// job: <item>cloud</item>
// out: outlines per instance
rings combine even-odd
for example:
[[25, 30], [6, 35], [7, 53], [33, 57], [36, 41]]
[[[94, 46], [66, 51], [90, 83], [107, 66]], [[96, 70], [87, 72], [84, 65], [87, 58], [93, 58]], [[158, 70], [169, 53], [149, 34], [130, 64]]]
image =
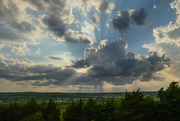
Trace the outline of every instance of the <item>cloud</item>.
[[47, 26], [50, 31], [51, 31], [57, 36], [61, 37], [65, 35], [66, 31], [66, 29], [67, 29], [65, 24], [64, 24], [62, 19], [57, 17], [56, 15], [49, 15], [49, 16], [44, 18], [43, 21]]
[[39, 10], [44, 13], [44, 16], [42, 20], [45, 25], [46, 25], [47, 29], [55, 35], [56, 40], [61, 41], [62, 41], [79, 44], [91, 44], [91, 40], [92, 41], [89, 37], [84, 34], [77, 33], [79, 32], [77, 31], [71, 30], [67, 27], [71, 24], [74, 23], [74, 17], [72, 14], [72, 9], [68, 5], [69, 1], [64, 2], [63, 0], [59, 0], [57, 1], [43, 1], [39, 2], [27, 1], [28, 3], [36, 9]]
[[93, 43], [91, 39], [91, 38], [84, 34], [80, 34], [79, 32], [75, 32], [70, 30], [70, 32], [69, 30], [65, 36], [65, 39], [63, 39], [67, 42], [73, 43], [86, 44], [88, 45], [89, 43], [89, 45]]
[[96, 14], [98, 13], [95, 13], [92, 18], [91, 21], [93, 24], [97, 24], [100, 20], [100, 17]]
[[127, 9], [123, 11], [119, 11], [118, 16], [117, 18], [112, 19], [112, 23], [114, 28], [116, 29], [121, 33], [126, 33], [130, 28], [130, 24], [134, 22], [139, 26], [140, 25], [144, 25], [145, 23], [145, 19], [147, 18], [148, 14], [148, 12], [143, 8], [139, 9], [141, 10], [133, 10]]
[[4, 44], [0, 44], [0, 49], [4, 48], [5, 45]]
[[173, 80], [178, 81], [177, 77], [179, 77], [180, 65], [179, 67], [180, 61], [179, 63], [180, 58], [179, 54], [180, 50], [180, 47], [178, 47], [174, 44], [162, 43], [156, 44], [158, 43], [151, 43], [149, 44], [145, 44], [142, 46], [150, 51], [156, 51], [160, 54], [162, 55], [162, 54], [166, 53], [166, 54], [170, 59], [171, 57], [171, 67], [167, 72], [169, 75], [170, 73], [172, 78], [173, 77], [171, 80], [175, 79]]
[[14, 2], [11, 2], [11, 6], [13, 7], [9, 7], [8, 2], [4, 0], [1, 0], [0, 3], [0, 16], [1, 14], [0, 22], [3, 23], [9, 22], [13, 22], [17, 20], [19, 15], [18, 8]]
[[18, 55], [22, 56], [23, 55], [30, 54], [30, 49], [26, 47], [26, 44], [19, 44], [19, 47], [14, 46], [16, 47], [12, 47], [11, 52], [13, 52]]
[[144, 8], [142, 8], [139, 10], [133, 11], [131, 16], [134, 21], [137, 25], [144, 25], [145, 24], [145, 20], [149, 14], [148, 13]]
[[128, 31], [129, 30], [130, 22], [130, 16], [128, 10], [125, 10], [120, 12], [120, 16], [118, 16], [118, 17], [113, 19], [112, 22], [113, 25], [115, 29], [117, 29], [120, 33], [124, 33]]
[[[62, 39], [62, 41], [67, 39], [67, 42], [82, 44], [91, 44], [91, 41], [86, 35], [82, 34], [77, 34], [78, 37], [77, 37], [73, 35], [71, 36], [68, 29], [67, 30], [67, 26], [74, 22], [74, 17], [72, 14], [72, 9], [67, 4], [67, 3], [62, 0], [52, 1], [48, 1], [44, 0], [40, 1], [31, 0], [33, 1], [24, 0], [25, 4], [23, 6], [23, 2], [19, 1], [20, 0], [14, 1], [9, 1], [1, 0], [0, 3], [0, 12], [2, 16], [0, 19], [0, 23], [3, 24], [4, 28], [8, 29], [8, 32], [0, 33], [0, 40], [4, 42], [7, 42], [17, 44], [20, 42], [32, 44], [32, 43], [36, 43], [39, 39], [45, 37], [43, 32], [46, 26], [47, 30], [53, 33], [58, 41]], [[29, 14], [28, 12], [29, 10], [33, 10], [37, 13], [38, 12], [41, 14], [37, 17], [33, 17], [35, 16]]]
[[155, 42], [148, 44], [144, 44], [143, 47], [148, 49], [150, 51], [156, 51], [161, 54], [166, 53], [167, 56], [171, 58], [171, 63], [172, 61], [171, 67], [167, 72], [169, 77], [173, 79], [172, 80], [178, 81], [179, 75], [180, 66], [179, 65], [180, 55], [179, 57], [180, 47], [180, 1], [178, 0], [174, 0], [173, 2], [169, 4], [171, 8], [176, 10], [176, 18], [174, 22], [170, 21], [167, 25], [159, 26], [153, 29], [153, 35], [155, 38]]
[[170, 6], [171, 8], [176, 10], [176, 14], [177, 14], [175, 22], [171, 22], [170, 20], [169, 24], [168, 24], [164, 26], [160, 26], [153, 29], [153, 35], [155, 38], [156, 43], [159, 44], [161, 43], [174, 44], [179, 47], [180, 47], [180, 31], [179, 33], [180, 29], [180, 6], [179, 8], [180, 2], [178, 0], [174, 0], [171, 4], [170, 2]]
[[65, 60], [61, 57], [49, 56], [48, 57], [49, 59], [54, 60], [61, 60], [59, 61], [63, 60]]
[[[27, 13], [29, 8], [28, 5], [20, 0], [13, 0], [15, 1], [9, 0], [0, 0], [0, 13], [1, 15], [0, 20], [0, 24], [2, 25], [0, 29], [0, 41], [3, 43], [8, 44], [12, 44], [10, 45], [15, 46], [18, 44], [37, 44], [39, 40], [43, 38], [45, 36], [43, 36], [41, 23], [39, 20], [39, 18], [35, 18]], [[20, 49], [16, 48], [18, 47], [13, 47], [13, 52], [20, 52]], [[22, 53], [21, 54], [22, 56]], [[24, 53], [23, 54], [24, 56]]]
[[88, 61], [83, 59], [80, 59], [71, 66], [74, 68], [83, 68], [90, 67], [90, 65]]
[[77, 1], [73, 1], [73, 4], [72, 1], [68, 1], [71, 2], [68, 4], [72, 4], [72, 7], [74, 8], [78, 8], [85, 17], [87, 14], [92, 8], [99, 13], [107, 13], [108, 9], [108, 6], [109, 4], [107, 0], [75, 0]]
[[35, 29], [34, 25], [33, 25], [28, 22], [22, 22], [20, 23], [11, 23], [10, 26], [11, 28], [18, 32], [27, 33], [31, 32], [31, 31], [35, 30]]
[[[4, 79], [9, 80], [13, 82], [24, 82], [28, 83], [32, 85], [41, 86], [58, 85], [56, 86], [71, 85], [91, 85], [93, 86], [98, 85], [103, 86], [104, 82], [110, 83], [114, 85], [130, 84], [134, 81], [138, 79], [142, 81], [148, 81], [152, 79], [159, 80], [163, 78], [163, 76], [157, 73], [164, 70], [170, 66], [170, 60], [164, 53], [161, 57], [155, 52], [151, 52], [146, 56], [141, 56], [135, 57], [135, 53], [126, 50], [127, 48], [127, 44], [123, 39], [118, 38], [112, 42], [108, 43], [107, 40], [102, 40], [98, 47], [99, 48], [85, 48], [85, 58], [79, 60], [72, 65], [66, 67], [62, 67], [51, 64], [36, 64], [32, 61], [25, 58], [20, 59], [22, 60], [14, 59], [11, 58], [9, 59], [0, 54], [0, 67], [1, 65], [0, 73], [0, 77]], [[78, 73], [76, 70], [81, 68], [87, 68], [87, 73]], [[63, 60], [59, 57], [50, 56], [47, 58], [58, 60]]]
[[[170, 60], [164, 53], [161, 57], [155, 52], [151, 52], [146, 56], [141, 56], [135, 57], [135, 53], [127, 51], [127, 44], [123, 39], [118, 38], [112, 42], [108, 43], [107, 40], [103, 40], [98, 46], [98, 48], [89, 48], [85, 49], [85, 58], [81, 59], [76, 62], [71, 66], [62, 68], [63, 67], [56, 66], [52, 64], [36, 64], [32, 61], [25, 58], [20, 60], [16, 59], [9, 59], [0, 54], [0, 67], [1, 65], [0, 73], [0, 77], [14, 82], [26, 82], [32, 85], [41, 86], [58, 85], [56, 86], [69, 85], [100, 85], [102, 86], [104, 82], [110, 83], [114, 85], [130, 84], [134, 81], [138, 79], [142, 81], [148, 81], [152, 79], [159, 80], [163, 78], [158, 72], [165, 70], [166, 68], [170, 66]], [[78, 74], [76, 70], [80, 68], [88, 68], [86, 73]], [[62, 60], [62, 58], [58, 57], [49, 56], [48, 58], [55, 60]]]
[[[85, 58], [78, 61], [72, 65], [72, 67], [77, 68], [86, 68], [88, 67], [89, 69], [86, 74], [81, 77], [77, 79], [76, 83], [88, 84], [91, 83], [96, 84], [98, 81], [98, 84], [103, 82], [104, 81], [114, 84], [120, 84], [131, 83], [136, 80], [139, 79], [142, 81], [148, 81], [152, 79], [156, 80], [161, 79], [162, 79], [161, 75], [157, 75], [156, 73], [161, 71], [165, 69], [170, 66], [170, 60], [164, 53], [161, 57], [155, 52], [151, 52], [146, 56], [141, 56], [135, 57], [135, 53], [127, 51], [126, 49], [127, 47], [127, 43], [123, 40], [119, 38], [110, 43], [106, 43], [108, 42], [106, 41], [101, 42], [98, 49], [92, 48], [86, 49], [84, 54]], [[87, 81], [82, 81], [85, 80]]]
[[[1, 67], [0, 72], [0, 77], [14, 82], [22, 82], [31, 83], [32, 85], [43, 86], [48, 86], [52, 84], [60, 86], [60, 85], [67, 84], [68, 80], [71, 78], [75, 79], [76, 75], [76, 71], [73, 69], [66, 69], [68, 68], [62, 69], [61, 67], [53, 65], [54, 64], [36, 64], [30, 60], [24, 58], [20, 60], [16, 59], [8, 59], [2, 55], [0, 55], [0, 63]], [[42, 81], [42, 80], [47, 80], [43, 82]], [[69, 83], [71, 83], [70, 81]]]
[[0, 40], [3, 41], [15, 41], [13, 40], [18, 41], [22, 40], [20, 39], [22, 38], [15, 33], [9, 32], [0, 32]]
[[100, 5], [99, 8], [100, 14], [101, 12], [105, 13], [106, 12], [108, 8], [108, 3], [109, 5], [108, 0], [102, 0]]
[[167, 34], [170, 39], [174, 39], [175, 40], [180, 39], [180, 27], [177, 28], [173, 30], [168, 32]]

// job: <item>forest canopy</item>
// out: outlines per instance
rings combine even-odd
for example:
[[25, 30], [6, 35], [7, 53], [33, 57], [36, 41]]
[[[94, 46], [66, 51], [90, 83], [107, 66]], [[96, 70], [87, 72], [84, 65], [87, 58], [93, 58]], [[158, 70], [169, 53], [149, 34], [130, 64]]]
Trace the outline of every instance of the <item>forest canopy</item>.
[[42, 102], [38, 102], [33, 98], [28, 101], [23, 103], [19, 103], [15, 101], [10, 103], [7, 105], [0, 105], [0, 121], [130, 121], [128, 120], [137, 121], [158, 121], [162, 120], [171, 121], [180, 121], [180, 87], [178, 82], [171, 82], [167, 89], [162, 88], [158, 91], [157, 96], [158, 98], [148, 96], [147, 98], [139, 89], [136, 91], [131, 92], [127, 92], [121, 99], [114, 98], [110, 98], [105, 102], [96, 102], [96, 100], [91, 98], [87, 101], [82, 100], [84, 99], [79, 99], [79, 101], [72, 101], [70, 105], [62, 112], [61, 107], [58, 107], [56, 102], [52, 99], [48, 101], [43, 100]]

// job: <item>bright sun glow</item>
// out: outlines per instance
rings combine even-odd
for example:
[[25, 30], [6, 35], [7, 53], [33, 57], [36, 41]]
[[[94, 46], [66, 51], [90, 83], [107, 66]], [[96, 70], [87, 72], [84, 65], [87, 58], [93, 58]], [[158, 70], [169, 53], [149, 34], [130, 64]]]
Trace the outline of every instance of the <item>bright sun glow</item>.
[[79, 73], [87, 73], [87, 72], [89, 68], [79, 68], [81, 69], [77, 69], [75, 70]]

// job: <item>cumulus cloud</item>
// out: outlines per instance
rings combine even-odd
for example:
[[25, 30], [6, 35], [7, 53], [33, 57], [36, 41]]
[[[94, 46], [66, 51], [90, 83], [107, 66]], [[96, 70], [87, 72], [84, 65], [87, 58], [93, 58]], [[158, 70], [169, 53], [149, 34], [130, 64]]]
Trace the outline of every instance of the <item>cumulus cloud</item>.
[[174, 22], [172, 22], [170, 21], [167, 25], [159, 26], [153, 29], [153, 35], [155, 38], [155, 42], [148, 44], [144, 44], [143, 47], [148, 49], [150, 51], [156, 51], [161, 54], [166, 53], [171, 59], [171, 63], [172, 61], [171, 67], [168, 71], [168, 73], [172, 79], [173, 80], [178, 81], [179, 75], [179, 68], [180, 68], [179, 64], [180, 56], [179, 58], [180, 46], [180, 1], [178, 0], [174, 0], [170, 5], [171, 8], [176, 10], [176, 18]]
[[[180, 47], [178, 47], [174, 44], [162, 43], [156, 44], [158, 43], [153, 43], [149, 44], [145, 44], [142, 46], [150, 51], [156, 51], [160, 54], [163, 55], [165, 52], [167, 56], [168, 55], [169, 58], [171, 58], [171, 67], [168, 71], [168, 73], [173, 75], [173, 77], [179, 77], [179, 71], [180, 65], [179, 67], [180, 61], [179, 63], [180, 57], [179, 53], [180, 51]], [[172, 78], [173, 80], [178, 81], [178, 79], [176, 78]]]
[[20, 44], [19, 47], [14, 46], [16, 47], [12, 47], [11, 52], [13, 52], [18, 55], [22, 56], [23, 55], [30, 54], [30, 49], [26, 47], [26, 44]]
[[[103, 83], [101, 82], [106, 81], [115, 84], [123, 84], [127, 82], [127, 83], [131, 83], [136, 80], [139, 79], [142, 81], [148, 81], [152, 79], [157, 80], [162, 76], [156, 75], [156, 71], [157, 72], [164, 70], [165, 68], [170, 66], [170, 60], [164, 53], [161, 57], [155, 52], [150, 52], [147, 56], [143, 56], [135, 57], [135, 53], [127, 51], [126, 49], [127, 47], [127, 43], [123, 40], [119, 38], [108, 44], [105, 40], [101, 44], [100, 42], [99, 48], [90, 48], [85, 50], [85, 58], [78, 61], [72, 66], [75, 68], [85, 68], [90, 67], [90, 68], [84, 76], [79, 78], [76, 83], [79, 81], [84, 84], [88, 83], [97, 83], [96, 81], [99, 83]], [[83, 81], [83, 79], [86, 80], [87, 81]], [[93, 81], [93, 80], [97, 80], [94, 82]]]
[[116, 29], [121, 33], [127, 32], [129, 30], [130, 22], [130, 16], [128, 10], [123, 10], [125, 11], [121, 11], [119, 16], [118, 17], [113, 19], [112, 22], [113, 25], [115, 29]]
[[148, 13], [144, 8], [142, 8], [139, 10], [133, 11], [131, 16], [134, 21], [137, 25], [144, 25], [145, 24], [145, 20], [149, 14]]
[[171, 8], [176, 10], [177, 17], [176, 18], [175, 22], [171, 22], [171, 20], [168, 25], [162, 26], [157, 27], [153, 29], [153, 35], [155, 38], [156, 43], [159, 44], [161, 43], [174, 44], [179, 47], [180, 47], [180, 6], [179, 8], [180, 2], [178, 0], [174, 0], [171, 4], [170, 2], [170, 6]]
[[135, 25], [144, 25], [145, 23], [145, 19], [147, 18], [148, 14], [148, 12], [143, 8], [139, 9], [141, 10], [133, 10], [127, 9], [123, 11], [119, 11], [118, 16], [117, 18], [112, 19], [112, 23], [114, 28], [116, 29], [121, 33], [125, 33], [129, 30], [130, 26], [131, 23], [134, 22], [137, 24]]
[[172, 23], [171, 21], [169, 24], [170, 25], [162, 26], [158, 27], [153, 29], [153, 35], [155, 38], [156, 43], [160, 43], [158, 44], [163, 43], [172, 44], [172, 43], [179, 47], [180, 45], [180, 43], [179, 38], [180, 38], [179, 34], [179, 30], [180, 26], [177, 25]]
[[44, 18], [43, 22], [47, 25], [48, 29], [54, 33], [55, 35], [60, 37], [64, 36], [67, 29], [66, 26], [61, 18], [59, 18], [55, 15], [51, 15], [49, 16]]

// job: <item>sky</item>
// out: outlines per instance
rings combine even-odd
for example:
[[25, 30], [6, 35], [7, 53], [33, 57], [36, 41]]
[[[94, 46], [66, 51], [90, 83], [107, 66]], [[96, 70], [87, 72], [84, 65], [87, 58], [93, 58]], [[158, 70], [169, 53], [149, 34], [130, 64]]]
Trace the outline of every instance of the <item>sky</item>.
[[137, 90], [139, 88], [143, 91], [157, 91], [162, 87], [166, 88], [171, 81], [180, 81], [180, 0], [0, 0], [0, 92], [25, 92], [29, 91], [38, 92], [111, 92], [120, 92]]

